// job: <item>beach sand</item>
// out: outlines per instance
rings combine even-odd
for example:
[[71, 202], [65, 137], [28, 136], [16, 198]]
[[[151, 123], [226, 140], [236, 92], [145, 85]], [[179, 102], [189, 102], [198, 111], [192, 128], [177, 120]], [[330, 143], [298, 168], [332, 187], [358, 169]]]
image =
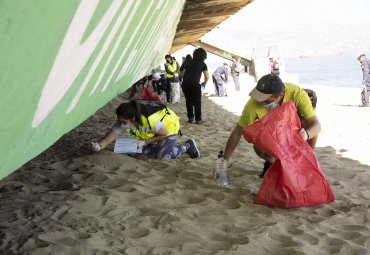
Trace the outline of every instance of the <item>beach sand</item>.
[[[262, 181], [258, 176], [264, 162], [254, 154], [252, 146], [242, 139], [229, 163], [229, 189], [218, 189], [211, 176], [219, 150], [223, 148], [248, 97], [248, 92], [254, 85], [250, 79], [245, 78], [242, 82], [242, 92], [236, 93], [230, 89], [229, 96], [223, 98], [204, 96], [202, 105], [204, 124], [196, 125], [187, 123], [184, 97], [179, 104], [169, 105], [181, 117], [182, 133], [179, 142], [194, 138], [201, 152], [201, 157], [193, 160], [186, 155], [177, 160], [162, 161], [149, 158], [135, 158], [113, 153], [111, 147], [99, 153], [93, 153], [89, 150], [91, 141], [96, 141], [108, 131], [115, 119], [114, 110], [122, 102], [122, 98], [117, 97], [79, 126], [64, 136], [47, 150], [0, 182], [0, 254], [285, 254], [370, 254], [370, 158], [368, 154], [370, 118], [370, 108], [360, 108], [360, 89], [346, 88], [313, 87], [318, 96], [317, 114], [323, 127], [315, 153], [334, 194], [335, 202], [311, 207], [292, 209], [282, 209], [252, 204]], [[213, 84], [209, 83], [207, 90], [211, 95]], [[227, 87], [233, 87], [232, 81]]]

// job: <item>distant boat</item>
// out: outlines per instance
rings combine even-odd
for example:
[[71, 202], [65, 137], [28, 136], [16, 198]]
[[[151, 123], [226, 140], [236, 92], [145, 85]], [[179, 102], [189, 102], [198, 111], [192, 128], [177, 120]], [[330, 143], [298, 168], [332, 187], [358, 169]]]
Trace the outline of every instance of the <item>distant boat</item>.
[[336, 56], [340, 56], [344, 54], [344, 51], [338, 51], [334, 53], [319, 53], [303, 54], [299, 55], [299, 58], [304, 58], [321, 57], [327, 57]]

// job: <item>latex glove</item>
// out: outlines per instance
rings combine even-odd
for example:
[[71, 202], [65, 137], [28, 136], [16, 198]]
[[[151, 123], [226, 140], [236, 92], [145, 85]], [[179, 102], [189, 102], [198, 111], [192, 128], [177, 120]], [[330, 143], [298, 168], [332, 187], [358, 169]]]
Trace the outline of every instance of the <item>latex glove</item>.
[[213, 171], [213, 177], [216, 183], [219, 187], [225, 187], [227, 186], [227, 181], [226, 183], [225, 185], [224, 181], [226, 177], [226, 182], [227, 180], [227, 176], [225, 176], [227, 172], [227, 161], [222, 157], [217, 160], [216, 167]]
[[304, 128], [301, 128], [299, 131], [299, 133], [304, 140], [307, 141], [309, 138], [309, 136], [307, 132]]
[[98, 152], [101, 151], [102, 148], [101, 147], [99, 143], [97, 142], [91, 142], [91, 148], [94, 152]]
[[138, 143], [138, 148], [141, 149], [145, 146], [147, 145], [145, 140], [139, 140]]

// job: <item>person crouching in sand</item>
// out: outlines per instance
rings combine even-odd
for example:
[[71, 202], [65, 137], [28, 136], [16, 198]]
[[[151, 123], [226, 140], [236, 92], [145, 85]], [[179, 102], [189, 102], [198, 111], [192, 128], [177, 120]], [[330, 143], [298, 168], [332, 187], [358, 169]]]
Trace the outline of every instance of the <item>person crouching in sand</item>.
[[180, 128], [179, 118], [173, 111], [162, 104], [155, 102], [144, 102], [140, 103], [134, 100], [132, 100], [118, 106], [116, 110], [117, 120], [110, 131], [106, 135], [105, 137], [98, 142], [92, 142], [92, 150], [97, 152], [103, 149], [116, 139], [122, 132], [131, 137], [138, 139], [139, 147], [142, 147], [142, 155], [154, 154], [156, 159], [177, 159], [183, 154], [187, 154], [192, 158], [197, 158], [201, 155], [194, 140], [195, 139], [188, 139], [185, 143], [176, 145]]
[[[261, 118], [273, 108], [280, 106], [282, 103], [286, 102], [293, 101], [296, 107], [301, 120], [301, 128], [298, 133], [304, 138], [310, 146], [314, 149], [318, 138], [318, 134], [321, 130], [321, 125], [315, 113], [314, 107], [307, 92], [296, 85], [288, 83], [284, 84], [278, 76], [272, 74], [268, 74], [260, 78], [255, 88], [249, 94], [251, 98], [249, 99], [244, 108], [241, 116], [236, 126], [229, 136], [225, 149], [224, 156], [221, 160], [223, 161], [223, 166], [226, 167], [227, 162], [230, 158], [238, 143], [242, 135], [242, 131], [245, 126], [251, 125], [257, 120]], [[258, 156], [265, 160], [263, 172], [259, 175], [262, 179], [265, 173], [276, 159], [255, 146], [253, 147]]]

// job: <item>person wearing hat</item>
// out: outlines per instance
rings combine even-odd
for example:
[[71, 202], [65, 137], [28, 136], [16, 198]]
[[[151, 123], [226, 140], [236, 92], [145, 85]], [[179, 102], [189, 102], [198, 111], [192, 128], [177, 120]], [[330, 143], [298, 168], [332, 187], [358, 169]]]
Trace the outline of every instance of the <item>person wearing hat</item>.
[[365, 55], [363, 52], [360, 52], [356, 57], [359, 62], [360, 62], [362, 71], [363, 73], [362, 85], [363, 87], [361, 93], [362, 105], [360, 106], [364, 107], [368, 107], [369, 105], [370, 85], [370, 61]]
[[[231, 133], [228, 139], [224, 152], [224, 157], [220, 159], [225, 167], [226, 167], [228, 161], [231, 157], [242, 135], [242, 131], [245, 126], [251, 125], [257, 120], [261, 118], [272, 109], [279, 106], [283, 103], [293, 101], [297, 109], [298, 116], [301, 116], [301, 128], [298, 133], [305, 139], [312, 148], [314, 148], [317, 142], [318, 134], [321, 130], [321, 125], [316, 115], [309, 96], [306, 91], [294, 84], [288, 83], [283, 83], [281, 79], [277, 76], [272, 74], [268, 74], [259, 79], [256, 86], [249, 94], [251, 98], [247, 102], [236, 126]], [[254, 146], [254, 150], [258, 156], [265, 160], [263, 171], [259, 176], [263, 179], [264, 174], [276, 159]]]

